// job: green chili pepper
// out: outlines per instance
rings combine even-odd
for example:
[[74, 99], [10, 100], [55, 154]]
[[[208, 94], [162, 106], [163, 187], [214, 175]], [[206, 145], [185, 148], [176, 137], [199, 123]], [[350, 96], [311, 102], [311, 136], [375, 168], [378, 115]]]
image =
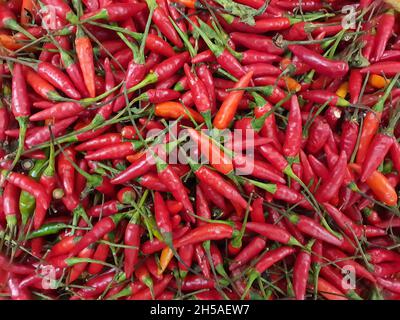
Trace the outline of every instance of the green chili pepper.
[[[19, 203], [19, 207], [21, 215], [23, 225], [27, 225], [26, 224], [29, 218], [33, 214], [35, 207], [35, 198], [29, 193], [25, 191], [22, 191], [20, 195]], [[29, 172], [29, 176], [35, 179], [37, 181], [40, 176], [40, 175], [44, 168], [44, 164], [46, 163], [46, 160], [42, 159], [44, 160], [36, 160], [36, 161], [33, 167]]]

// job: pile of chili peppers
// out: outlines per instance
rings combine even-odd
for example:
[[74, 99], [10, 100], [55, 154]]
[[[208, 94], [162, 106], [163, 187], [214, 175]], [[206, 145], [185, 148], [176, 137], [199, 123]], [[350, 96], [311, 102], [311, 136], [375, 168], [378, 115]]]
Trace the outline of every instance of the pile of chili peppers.
[[[400, 15], [397, 1], [303, 0], [70, 0], [10, 0], [0, 2], [0, 140], [1, 144], [0, 249], [0, 299], [99, 299], [104, 300], [127, 299], [216, 299], [314, 299], [333, 300], [400, 299], [400, 214], [398, 200], [400, 165]], [[250, 131], [238, 150], [236, 140], [220, 141], [212, 133]], [[189, 139], [207, 161], [199, 162], [186, 154], [183, 146]], [[172, 163], [168, 160], [172, 151], [178, 152], [187, 162]], [[252, 162], [251, 170], [242, 175], [243, 165]], [[165, 134], [149, 135], [154, 130]]]

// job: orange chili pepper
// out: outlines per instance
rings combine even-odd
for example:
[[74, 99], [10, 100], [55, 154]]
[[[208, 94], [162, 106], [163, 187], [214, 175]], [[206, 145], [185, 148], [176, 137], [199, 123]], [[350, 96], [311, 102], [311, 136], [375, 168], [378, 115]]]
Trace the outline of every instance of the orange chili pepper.
[[349, 86], [348, 87], [348, 82], [343, 82], [337, 90], [336, 93], [336, 95], [344, 99], [347, 95]]
[[165, 247], [162, 251], [160, 257], [158, 273], [160, 275], [164, 272], [170, 262], [174, 256], [172, 249], [169, 247]]
[[301, 84], [294, 79], [295, 78], [288, 77], [284, 77], [282, 78], [286, 83], [288, 90], [294, 92], [292, 91], [297, 92], [301, 90]]
[[85, 84], [91, 98], [96, 97], [96, 86], [94, 62], [93, 53], [93, 48], [90, 39], [84, 35], [80, 28], [78, 28], [77, 35], [75, 41], [76, 52], [81, 69]]
[[196, 6], [196, 2], [198, 1], [194, 0], [173, 0], [173, 1], [182, 5], [188, 8], [194, 9]]
[[13, 36], [8, 35], [4, 34], [0, 34], [0, 45], [4, 46], [7, 49], [12, 51], [20, 49], [23, 45], [22, 43], [18, 43]]
[[[366, 182], [369, 187], [379, 200], [386, 204], [386, 205], [393, 206], [397, 204], [398, 198], [396, 191], [389, 182], [389, 181], [383, 174], [378, 171], [375, 171], [367, 178]], [[350, 169], [351, 169], [360, 174], [361, 172], [361, 166], [353, 163], [348, 165]]]
[[136, 154], [126, 156], [126, 160], [130, 162], [131, 163], [135, 162], [137, 160], [142, 157], [145, 152], [137, 152], [139, 153], [134, 153]]
[[[244, 94], [244, 90], [236, 90], [229, 93], [229, 94], [223, 102], [214, 119], [213, 125], [218, 129], [222, 130], [227, 128], [233, 119], [236, 113], [237, 108]], [[235, 85], [234, 88], [238, 88], [247, 87], [253, 75], [252, 70], [243, 76]]]
[[36, 5], [35, 0], [24, 0], [22, 1], [21, 12], [20, 21], [21, 25], [25, 26], [29, 24], [30, 20], [30, 15], [33, 15], [36, 10], [35, 10], [37, 7], [37, 3]]
[[206, 135], [191, 128], [188, 128], [189, 135], [196, 143], [198, 147], [200, 152], [210, 161], [211, 166], [221, 173], [226, 175], [233, 172], [233, 166], [232, 159], [225, 155], [223, 151], [217, 146], [213, 143], [211, 138], [207, 137]]
[[381, 76], [379, 75], [373, 74], [369, 77], [368, 82], [372, 87], [379, 89], [384, 88], [390, 83], [390, 80], [388, 80]]
[[192, 109], [184, 106], [180, 103], [175, 101], [171, 101], [167, 102], [160, 103], [155, 105], [155, 115], [160, 117], [172, 119], [176, 119], [180, 117], [184, 119], [190, 120], [191, 116], [196, 122], [202, 123], [204, 121], [203, 117], [199, 113]]

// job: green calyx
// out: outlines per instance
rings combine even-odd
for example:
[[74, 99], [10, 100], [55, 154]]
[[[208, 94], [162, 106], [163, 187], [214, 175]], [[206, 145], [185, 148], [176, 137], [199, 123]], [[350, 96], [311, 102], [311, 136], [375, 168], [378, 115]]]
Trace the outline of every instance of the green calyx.
[[288, 219], [289, 219], [290, 222], [294, 224], [297, 224], [299, 221], [299, 216], [295, 214], [290, 214]]

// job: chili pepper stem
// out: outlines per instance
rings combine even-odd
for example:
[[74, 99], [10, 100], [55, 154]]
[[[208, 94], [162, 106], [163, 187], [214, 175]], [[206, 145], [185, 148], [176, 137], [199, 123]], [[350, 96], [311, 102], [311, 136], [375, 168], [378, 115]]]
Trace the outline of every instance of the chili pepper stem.
[[251, 270], [248, 277], [248, 282], [246, 287], [241, 297], [241, 300], [244, 300], [252, 286], [253, 283], [256, 279], [260, 277], [260, 274], [255, 270]]
[[18, 146], [10, 171], [13, 169], [18, 162], [20, 158], [23, 153], [24, 149], [25, 138], [27, 131], [28, 119], [30, 118], [26, 117], [18, 117], [16, 118], [19, 124], [20, 129], [19, 134]]

